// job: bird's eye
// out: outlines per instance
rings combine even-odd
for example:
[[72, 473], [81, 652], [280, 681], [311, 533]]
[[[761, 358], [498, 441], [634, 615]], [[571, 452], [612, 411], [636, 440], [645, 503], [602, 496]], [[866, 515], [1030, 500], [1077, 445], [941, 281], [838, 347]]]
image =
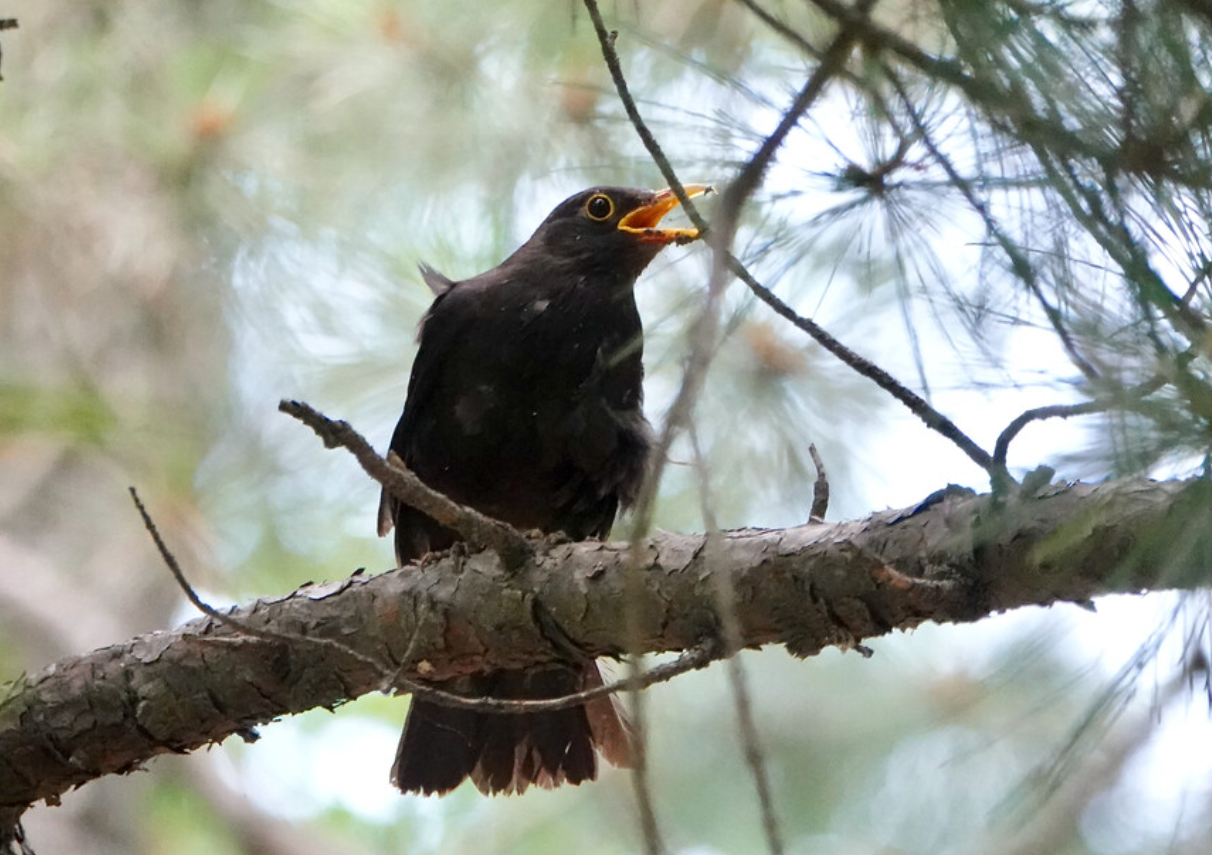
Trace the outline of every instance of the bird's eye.
[[589, 199], [585, 207], [585, 211], [590, 218], [597, 221], [603, 221], [609, 218], [614, 212], [614, 204], [608, 196], [601, 194], [596, 194]]

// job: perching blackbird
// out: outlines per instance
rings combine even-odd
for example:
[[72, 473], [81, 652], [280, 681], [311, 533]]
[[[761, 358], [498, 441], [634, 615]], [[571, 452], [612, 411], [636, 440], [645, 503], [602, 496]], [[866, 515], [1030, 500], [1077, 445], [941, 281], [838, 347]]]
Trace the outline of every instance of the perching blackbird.
[[[437, 296], [422, 321], [405, 407], [389, 445], [424, 482], [456, 500], [523, 530], [561, 532], [575, 540], [606, 537], [619, 508], [634, 501], [646, 470], [651, 431], [642, 413], [642, 328], [632, 289], [639, 275], [665, 245], [695, 240], [697, 230], [659, 228], [660, 219], [678, 203], [672, 192], [601, 186], [578, 193], [557, 206], [526, 243], [495, 269], [456, 283], [423, 266], [422, 274]], [[547, 787], [595, 779], [598, 751], [614, 765], [630, 765], [631, 747], [627, 726], [610, 698], [547, 714], [477, 713], [414, 700], [398, 748], [391, 779], [403, 792], [446, 793], [469, 777], [484, 794], [522, 792], [532, 783]], [[602, 683], [596, 663], [588, 660], [519, 671], [499, 671], [450, 681], [442, 687], [469, 696], [534, 699], [564, 696]], [[401, 565], [452, 545], [457, 536], [414, 509], [383, 495], [379, 517], [380, 536], [395, 526], [395, 551]], [[697, 196], [711, 188], [691, 184], [686, 193]]]

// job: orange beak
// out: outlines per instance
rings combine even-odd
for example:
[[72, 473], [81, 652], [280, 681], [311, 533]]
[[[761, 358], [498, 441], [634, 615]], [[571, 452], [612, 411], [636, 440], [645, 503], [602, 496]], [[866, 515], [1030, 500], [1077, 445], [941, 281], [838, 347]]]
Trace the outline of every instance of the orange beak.
[[[626, 214], [619, 222], [617, 229], [635, 235], [643, 242], [673, 243], [684, 244], [700, 238], [699, 230], [692, 228], [659, 228], [659, 223], [668, 212], [679, 205], [679, 201], [670, 188], [656, 192], [652, 202], [637, 208]], [[695, 184], [682, 185], [688, 198], [714, 192], [712, 185]]]

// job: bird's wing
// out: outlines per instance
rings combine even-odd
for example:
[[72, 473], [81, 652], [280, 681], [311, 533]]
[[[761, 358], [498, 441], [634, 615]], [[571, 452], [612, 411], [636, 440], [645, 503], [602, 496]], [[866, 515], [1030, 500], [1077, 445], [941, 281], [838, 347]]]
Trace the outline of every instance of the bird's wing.
[[[460, 304], [466, 303], [453, 285], [437, 296], [421, 322], [419, 336], [419, 346], [412, 367], [404, 410], [395, 428], [389, 447], [411, 468], [414, 464], [410, 440], [420, 416], [427, 410], [441, 377], [443, 356], [456, 346], [460, 336], [464, 334], [470, 317]], [[378, 536], [386, 536], [394, 526], [404, 524], [404, 510], [383, 490], [381, 494], [378, 516]], [[400, 561], [421, 557], [414, 554], [398, 555]], [[397, 552], [404, 538], [402, 532], [396, 533]], [[425, 519], [422, 515], [413, 515]]]

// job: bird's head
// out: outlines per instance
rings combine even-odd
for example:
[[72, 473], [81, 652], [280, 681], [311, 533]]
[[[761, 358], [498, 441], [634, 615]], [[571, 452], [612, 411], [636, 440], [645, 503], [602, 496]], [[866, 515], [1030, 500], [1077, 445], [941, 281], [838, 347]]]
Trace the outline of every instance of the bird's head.
[[[575, 194], [558, 205], [541, 224], [526, 245], [528, 252], [540, 252], [549, 259], [580, 268], [586, 273], [609, 271], [632, 281], [664, 247], [672, 243], [685, 244], [698, 238], [701, 232], [693, 228], [665, 228], [660, 226], [661, 219], [680, 203], [671, 189], [656, 191], [619, 187], [596, 187]], [[683, 185], [688, 198], [713, 191], [709, 185]]]

